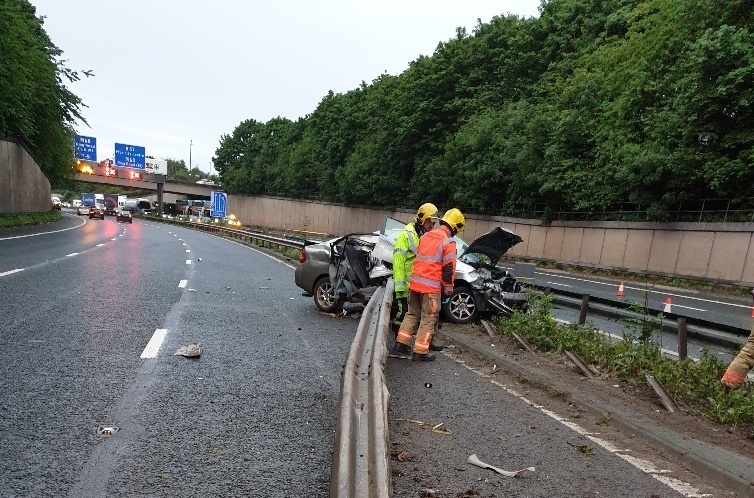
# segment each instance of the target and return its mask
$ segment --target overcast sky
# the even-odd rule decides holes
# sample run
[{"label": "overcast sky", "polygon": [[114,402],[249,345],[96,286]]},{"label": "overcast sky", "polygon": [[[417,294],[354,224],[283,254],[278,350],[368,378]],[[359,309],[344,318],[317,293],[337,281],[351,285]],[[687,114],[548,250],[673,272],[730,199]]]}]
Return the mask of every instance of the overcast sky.
[{"label": "overcast sky", "polygon": [[69,89],[87,104],[82,113],[90,125],[78,124],[76,133],[97,138],[97,160],[114,157],[114,143],[143,146],[147,155],[161,159],[174,158],[208,173],[222,134],[231,134],[237,125],[248,118],[263,122],[280,115],[295,120],[312,113],[329,90],[342,94],[385,73],[399,75],[420,55],[432,55],[439,42],[451,39],[460,25],[470,33],[480,18],[483,23],[498,15],[538,16],[538,0],[131,0],[30,0],[40,16],[46,16],[44,27],[54,44],[63,51],[67,67],[76,70],[92,70],[95,76],[69,85]]}]

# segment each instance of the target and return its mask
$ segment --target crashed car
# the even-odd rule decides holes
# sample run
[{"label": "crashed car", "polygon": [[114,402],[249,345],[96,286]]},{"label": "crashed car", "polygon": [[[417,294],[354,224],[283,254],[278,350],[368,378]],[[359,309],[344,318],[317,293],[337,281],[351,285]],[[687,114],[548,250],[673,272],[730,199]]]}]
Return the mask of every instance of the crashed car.
[{"label": "crashed car", "polygon": [[[368,234],[351,234],[325,242],[307,245],[302,252],[301,263],[296,270],[296,284],[314,297],[315,303],[320,310],[327,312],[338,312],[346,302],[366,304],[376,288],[384,283],[392,274],[392,251],[394,243],[405,224],[387,216],[380,232]],[[456,266],[454,290],[448,303],[443,305],[442,314],[450,322],[462,324],[474,322],[483,314],[502,313],[509,316],[516,310],[525,311],[528,307],[528,295],[513,274],[506,269],[498,267],[497,263],[508,250],[523,240],[517,234],[498,226],[469,245],[455,236],[458,256]]]},{"label": "crashed car", "polygon": [[448,321],[455,323],[469,323],[475,321],[483,313],[489,312],[493,314],[499,312],[509,316],[517,310],[525,312],[528,307],[528,294],[523,290],[522,285],[511,272],[496,265],[504,254],[523,239],[511,231],[501,227],[497,227],[491,231],[481,236],[468,245],[456,239],[459,256],[456,265],[454,290],[448,303],[443,305],[443,312]]}]

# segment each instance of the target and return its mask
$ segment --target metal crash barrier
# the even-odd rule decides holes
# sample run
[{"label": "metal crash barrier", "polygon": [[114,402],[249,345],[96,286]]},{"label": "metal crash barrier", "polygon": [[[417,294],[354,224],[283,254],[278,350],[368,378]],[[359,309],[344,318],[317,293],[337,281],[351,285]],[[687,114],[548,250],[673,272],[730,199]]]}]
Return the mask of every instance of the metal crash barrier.
[{"label": "metal crash barrier", "polygon": [[389,397],[385,377],[385,365],[387,354],[386,341],[389,328],[393,291],[393,282],[391,278],[385,287],[377,288],[363,312],[347,358],[341,380],[341,392],[336,429],[330,485],[330,498],[358,497],[385,498],[390,497],[389,435],[387,412]]}]

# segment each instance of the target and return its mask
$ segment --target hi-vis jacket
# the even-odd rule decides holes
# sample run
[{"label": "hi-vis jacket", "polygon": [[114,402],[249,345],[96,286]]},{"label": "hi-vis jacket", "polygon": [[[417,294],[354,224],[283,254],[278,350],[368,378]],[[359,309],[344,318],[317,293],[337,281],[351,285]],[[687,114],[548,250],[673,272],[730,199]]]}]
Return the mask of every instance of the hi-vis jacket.
[{"label": "hi-vis jacket", "polygon": [[408,278],[412,275],[419,240],[419,236],[414,223],[408,223],[398,236],[395,243],[393,255],[393,269],[394,291],[397,298],[404,298],[408,296]]},{"label": "hi-vis jacket", "polygon": [[441,294],[450,295],[453,291],[456,261],[456,243],[451,237],[451,230],[442,224],[440,227],[429,232],[422,236],[418,244],[417,253],[413,274],[410,279],[410,291],[426,294]]}]

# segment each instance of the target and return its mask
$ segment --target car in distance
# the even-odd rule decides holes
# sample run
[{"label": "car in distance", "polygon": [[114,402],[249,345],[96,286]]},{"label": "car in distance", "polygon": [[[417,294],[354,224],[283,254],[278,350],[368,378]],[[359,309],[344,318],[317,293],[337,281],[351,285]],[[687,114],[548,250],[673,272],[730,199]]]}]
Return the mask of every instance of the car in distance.
[{"label": "car in distance", "polygon": [[51,203],[53,211],[54,210],[61,210],[62,206],[60,199],[56,196],[52,196],[51,199]]},{"label": "car in distance", "polygon": [[89,213],[89,209],[90,205],[86,205],[80,204],[76,207],[77,215],[88,215]]},{"label": "car in distance", "polygon": [[120,221],[131,223],[133,222],[132,215],[131,211],[128,210],[123,208],[120,208],[116,210],[116,221],[118,222],[122,222]]},{"label": "car in distance", "polygon": [[90,219],[97,217],[103,221],[105,217],[105,208],[103,205],[97,206],[92,205],[88,207],[88,215]]}]

